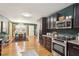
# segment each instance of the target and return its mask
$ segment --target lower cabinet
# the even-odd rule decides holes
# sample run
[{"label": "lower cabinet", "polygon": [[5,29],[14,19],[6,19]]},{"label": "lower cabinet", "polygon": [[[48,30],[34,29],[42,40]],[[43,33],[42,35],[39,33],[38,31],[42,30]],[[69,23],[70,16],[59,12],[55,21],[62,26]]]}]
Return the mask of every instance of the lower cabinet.
[{"label": "lower cabinet", "polygon": [[0,41],[0,56],[1,56],[2,47],[1,49],[2,46],[1,43],[3,41]]},{"label": "lower cabinet", "polygon": [[42,44],[40,42],[41,45],[49,51],[52,52],[51,45],[52,41],[53,40],[49,37],[42,36],[42,40],[40,38],[40,41],[42,41]]},{"label": "lower cabinet", "polygon": [[40,45],[43,45],[43,39],[41,35],[39,37],[39,41]]},{"label": "lower cabinet", "polygon": [[51,40],[52,42],[51,38],[47,37],[45,40],[47,41],[45,41],[46,47],[46,49],[51,52]]},{"label": "lower cabinet", "polygon": [[68,50],[67,53],[68,51],[68,56],[79,56],[79,45],[74,44],[72,43],[68,43],[68,48],[67,46]]},{"label": "lower cabinet", "polygon": [[0,46],[0,57],[1,55],[1,44]]}]

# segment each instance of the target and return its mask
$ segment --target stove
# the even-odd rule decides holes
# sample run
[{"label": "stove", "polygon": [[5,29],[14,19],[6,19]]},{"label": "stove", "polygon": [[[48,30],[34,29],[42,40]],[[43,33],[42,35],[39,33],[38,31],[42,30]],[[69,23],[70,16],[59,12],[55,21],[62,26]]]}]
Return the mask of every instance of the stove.
[{"label": "stove", "polygon": [[53,40],[64,42],[65,41],[75,40],[77,38],[73,37],[58,37]]},{"label": "stove", "polygon": [[67,54],[67,42],[70,40],[75,40],[75,37],[58,37],[54,39],[53,42],[53,50],[57,53],[63,56],[66,56]]}]

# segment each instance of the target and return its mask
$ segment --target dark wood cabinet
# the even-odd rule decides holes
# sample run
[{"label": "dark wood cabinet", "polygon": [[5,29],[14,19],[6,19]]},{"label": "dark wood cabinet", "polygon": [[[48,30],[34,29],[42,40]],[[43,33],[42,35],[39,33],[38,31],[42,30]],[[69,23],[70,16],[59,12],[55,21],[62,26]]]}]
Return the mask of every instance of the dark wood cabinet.
[{"label": "dark wood cabinet", "polygon": [[42,34],[44,34],[44,36],[47,32],[47,17],[43,17],[42,20]]},{"label": "dark wood cabinet", "polygon": [[39,22],[40,22],[39,25],[40,23],[39,32],[39,42],[42,46],[43,44],[43,39],[42,35],[46,35],[47,31],[47,17],[42,17]]},{"label": "dark wood cabinet", "polygon": [[2,39],[0,42],[0,55],[1,57],[2,47]]},{"label": "dark wood cabinet", "polygon": [[43,18],[39,19],[39,25],[40,23],[39,31],[40,36],[42,34],[46,34],[47,28],[47,17],[41,17]]},{"label": "dark wood cabinet", "polygon": [[67,55],[70,56],[79,56],[79,45],[74,44],[72,43],[68,43],[67,47],[68,45],[67,50]]},{"label": "dark wood cabinet", "polygon": [[47,29],[51,29],[51,20],[49,16],[47,19]]},{"label": "dark wood cabinet", "polygon": [[46,47],[46,42],[45,44],[46,40],[45,39],[47,38],[42,36],[43,42],[42,46],[45,47]]},{"label": "dark wood cabinet", "polygon": [[51,52],[52,51],[51,48],[52,39],[49,37],[47,37],[43,36],[43,47],[47,49],[47,50]]},{"label": "dark wood cabinet", "polygon": [[51,40],[52,42],[51,38],[48,38],[47,36],[46,43],[46,49],[51,52],[51,42],[52,44]]},{"label": "dark wood cabinet", "polygon": [[75,28],[79,28],[79,4],[75,4],[74,7],[74,16],[73,27]]},{"label": "dark wood cabinet", "polygon": [[43,40],[42,35],[39,35],[39,41],[40,45],[43,45]]},{"label": "dark wood cabinet", "polygon": [[1,44],[0,46],[0,57],[1,55]]},{"label": "dark wood cabinet", "polygon": [[47,20],[47,29],[55,29],[56,25],[55,23],[57,19],[57,14],[53,14],[53,15],[48,17]]}]

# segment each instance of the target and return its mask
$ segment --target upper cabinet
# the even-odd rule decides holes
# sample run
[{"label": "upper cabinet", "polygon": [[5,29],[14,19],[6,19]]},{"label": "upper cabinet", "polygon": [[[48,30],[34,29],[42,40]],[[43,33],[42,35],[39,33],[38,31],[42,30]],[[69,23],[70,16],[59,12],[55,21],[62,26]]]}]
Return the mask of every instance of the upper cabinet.
[{"label": "upper cabinet", "polygon": [[42,20],[42,34],[46,34],[47,30],[47,17],[43,17]]},{"label": "upper cabinet", "polygon": [[40,34],[46,34],[47,28],[47,17],[43,17],[41,18],[39,24],[40,22],[40,27],[39,28]]},{"label": "upper cabinet", "polygon": [[55,14],[53,15],[48,17],[47,22],[47,29],[55,29],[56,25],[57,18],[57,14]]},{"label": "upper cabinet", "polygon": [[70,6],[65,8],[52,15],[48,17],[47,23],[48,25],[47,29],[68,29],[66,28],[70,29],[73,28],[72,24],[73,26],[74,14],[74,5],[72,5]]},{"label": "upper cabinet", "polygon": [[49,16],[47,19],[47,29],[51,29],[51,20]]},{"label": "upper cabinet", "polygon": [[[72,29],[72,28],[79,28],[79,4],[74,4],[67,7],[51,15],[50,15],[46,18],[47,19],[47,21],[46,20],[43,20],[44,21],[44,26],[42,28],[44,28],[47,29],[48,32],[50,28],[52,30],[52,29]],[[45,33],[46,31],[44,30]],[[44,27],[45,26],[45,27]]]},{"label": "upper cabinet", "polygon": [[75,28],[79,28],[79,4],[75,4],[74,7],[74,16],[73,27]]}]

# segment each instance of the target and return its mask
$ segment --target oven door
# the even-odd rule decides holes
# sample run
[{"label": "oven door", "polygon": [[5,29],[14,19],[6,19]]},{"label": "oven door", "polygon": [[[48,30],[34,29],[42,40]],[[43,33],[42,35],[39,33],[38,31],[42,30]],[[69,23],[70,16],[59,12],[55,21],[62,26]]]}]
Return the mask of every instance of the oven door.
[{"label": "oven door", "polygon": [[65,47],[61,45],[54,42],[53,43],[53,50],[59,54],[63,56],[65,56]]}]

